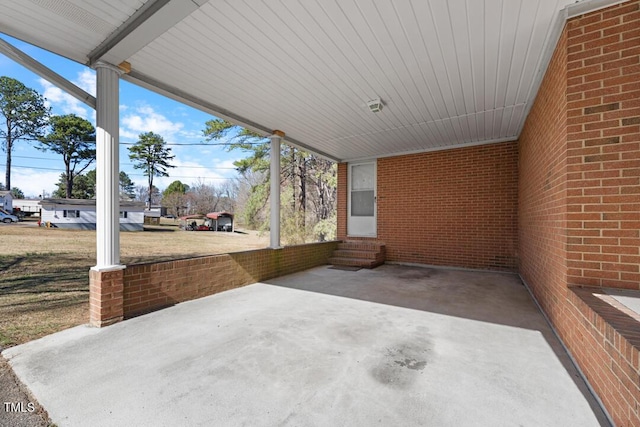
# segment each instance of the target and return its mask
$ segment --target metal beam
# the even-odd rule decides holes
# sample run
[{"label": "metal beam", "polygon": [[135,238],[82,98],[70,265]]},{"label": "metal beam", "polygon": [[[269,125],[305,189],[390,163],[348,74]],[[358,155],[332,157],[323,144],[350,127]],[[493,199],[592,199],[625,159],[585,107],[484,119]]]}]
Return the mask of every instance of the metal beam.
[{"label": "metal beam", "polygon": [[[272,129],[247,119],[219,106],[206,101],[167,84],[154,79],[144,74],[137,72],[133,68],[130,73],[122,75],[122,79],[155,92],[202,111],[226,120],[260,134],[269,137],[272,133]],[[318,150],[306,144],[287,136],[284,142],[290,145],[312,153],[331,161],[338,163],[339,159],[324,152]]]},{"label": "metal beam", "polygon": [[50,82],[92,108],[96,109],[96,98],[73,83],[34,59],[6,41],[0,38],[0,52],[21,65]]},{"label": "metal beam", "polygon": [[135,13],[88,55],[88,64],[92,66],[101,59],[115,65],[128,60],[141,49],[159,37],[201,6],[201,2],[190,0],[153,0],[148,2]]}]

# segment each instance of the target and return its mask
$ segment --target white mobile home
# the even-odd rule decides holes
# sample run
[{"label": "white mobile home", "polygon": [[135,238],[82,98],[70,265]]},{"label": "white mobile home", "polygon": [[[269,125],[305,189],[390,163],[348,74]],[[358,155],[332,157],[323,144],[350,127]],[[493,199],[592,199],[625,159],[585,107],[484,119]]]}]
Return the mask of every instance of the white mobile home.
[{"label": "white mobile home", "polygon": [[[44,199],[39,203],[42,209],[41,214],[41,223],[60,228],[64,228],[96,230],[96,205],[94,199]],[[120,231],[143,231],[144,213],[145,203],[138,202],[120,201]]]}]

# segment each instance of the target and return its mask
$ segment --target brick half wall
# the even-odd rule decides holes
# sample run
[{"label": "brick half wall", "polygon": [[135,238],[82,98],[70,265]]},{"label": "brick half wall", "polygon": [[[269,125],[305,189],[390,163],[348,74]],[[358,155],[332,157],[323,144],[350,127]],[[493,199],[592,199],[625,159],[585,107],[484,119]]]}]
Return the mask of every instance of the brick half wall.
[{"label": "brick half wall", "polygon": [[163,262],[133,265],[127,267],[124,271],[124,292],[123,311],[125,319],[186,301],[199,298],[276,277],[327,264],[328,259],[337,247],[338,241],[284,247],[280,249],[265,249]]}]

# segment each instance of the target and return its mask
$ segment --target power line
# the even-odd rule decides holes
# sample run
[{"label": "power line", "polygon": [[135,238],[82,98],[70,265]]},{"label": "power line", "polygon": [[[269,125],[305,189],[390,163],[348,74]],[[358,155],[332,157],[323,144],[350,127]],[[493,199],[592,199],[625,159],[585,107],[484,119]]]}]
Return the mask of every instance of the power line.
[{"label": "power line", "polygon": [[[201,142],[199,143],[165,143],[165,145],[172,146],[199,146],[203,147],[214,146],[229,146],[235,143],[209,143]],[[136,145],[136,143],[132,143],[120,142],[119,145]],[[261,145],[265,143],[241,143],[247,145]]]},{"label": "power line", "polygon": [[[218,167],[196,166],[182,166],[182,165],[178,168],[193,169],[199,169],[222,170],[235,170],[235,167]],[[27,156],[13,155],[12,158],[21,158],[26,159],[41,160],[54,161],[60,159],[56,159],[40,157]],[[122,165],[134,166],[132,163],[119,163]]]},{"label": "power line", "polygon": [[16,165],[12,165],[12,168],[23,168],[27,169],[46,170],[62,172],[66,172],[65,171],[57,168],[48,168],[42,167],[26,166]]},{"label": "power line", "polygon": [[[165,142],[165,145],[170,146],[200,146],[204,147],[213,146],[222,146],[226,147],[236,144],[234,143],[213,143],[209,142],[189,143],[173,143]],[[41,142],[38,138],[21,137],[15,139],[18,140]],[[267,141],[263,142],[242,142],[243,145],[261,145],[266,143]],[[120,142],[119,141],[119,145],[135,145],[138,143]],[[95,143],[95,140],[81,140],[77,142],[84,142]],[[51,142],[67,142],[62,140],[48,140]]]},{"label": "power line", "polygon": [[[224,177],[219,177],[197,176],[199,177],[188,176],[170,175],[169,178],[193,179],[219,180],[235,179],[233,177],[226,178]],[[53,171],[63,173],[66,171],[56,168],[51,168],[28,166],[16,165],[12,165],[13,168],[33,169],[38,170],[42,170]],[[143,174],[137,174],[134,173],[126,175],[137,177],[147,177]]]}]

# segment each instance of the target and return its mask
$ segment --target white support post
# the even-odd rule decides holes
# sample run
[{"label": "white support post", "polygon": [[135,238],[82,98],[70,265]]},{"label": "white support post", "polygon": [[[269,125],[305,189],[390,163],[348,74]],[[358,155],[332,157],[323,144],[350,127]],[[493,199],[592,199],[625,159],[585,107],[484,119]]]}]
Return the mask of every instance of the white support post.
[{"label": "white support post", "polygon": [[271,141],[270,146],[270,230],[270,248],[275,249],[281,247],[280,232],[280,182],[281,170],[280,165],[281,141],[285,134],[281,131],[276,130],[270,137]]},{"label": "white support post", "polygon": [[115,270],[125,268],[120,265],[119,188],[119,80],[122,70],[115,66],[102,62],[95,63],[97,81],[96,112],[96,169],[97,263],[93,270],[102,271]]}]

